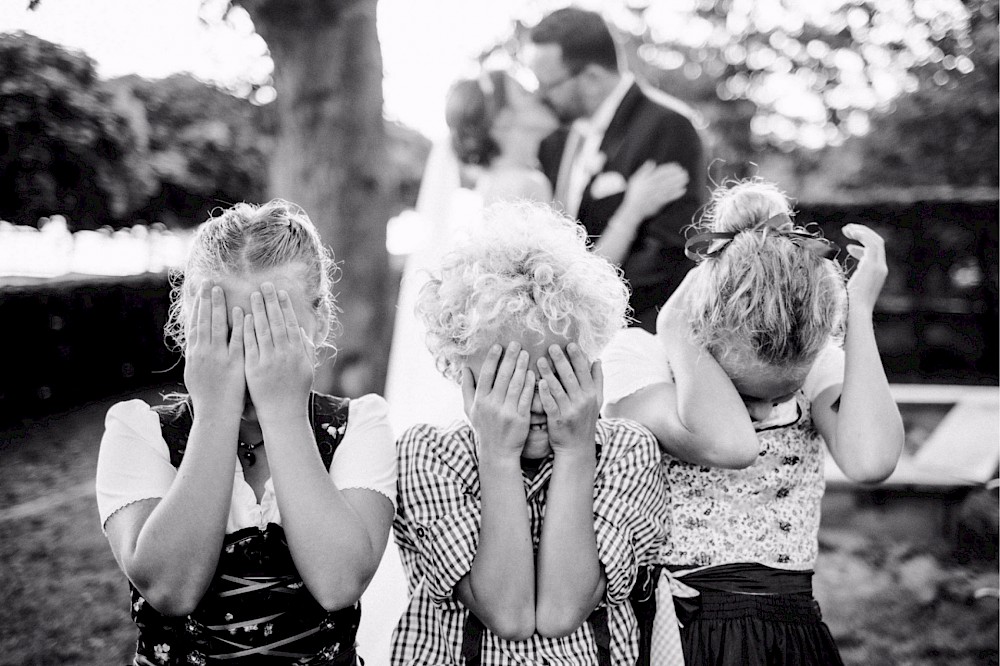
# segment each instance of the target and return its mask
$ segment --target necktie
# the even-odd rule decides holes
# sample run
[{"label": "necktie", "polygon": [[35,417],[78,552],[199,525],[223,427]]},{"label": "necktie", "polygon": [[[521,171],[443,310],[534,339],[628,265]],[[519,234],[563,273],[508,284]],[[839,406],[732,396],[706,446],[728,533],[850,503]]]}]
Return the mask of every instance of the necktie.
[{"label": "necktie", "polygon": [[578,124],[574,124],[568,134],[558,174],[554,195],[554,199],[564,212],[569,215],[575,215],[576,211],[567,211],[567,205],[574,164],[580,153],[585,142],[585,137]]}]

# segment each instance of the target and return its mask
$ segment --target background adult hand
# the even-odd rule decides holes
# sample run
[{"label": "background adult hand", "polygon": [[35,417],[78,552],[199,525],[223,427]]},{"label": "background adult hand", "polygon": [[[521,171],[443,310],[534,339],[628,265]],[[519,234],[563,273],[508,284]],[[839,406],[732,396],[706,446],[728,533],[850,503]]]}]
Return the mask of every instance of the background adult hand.
[{"label": "background adult hand", "polygon": [[314,376],[314,351],[312,342],[298,323],[289,296],[286,291],[276,292],[273,283],[263,283],[260,292],[251,293],[252,315],[243,318],[243,335],[246,352],[245,366],[247,386],[259,418],[299,417],[306,410]]},{"label": "background adult hand", "polygon": [[640,221],[658,212],[663,206],[680,198],[685,194],[689,179],[688,173],[678,164],[673,162],[657,165],[651,161],[646,161],[629,179],[622,207],[633,211]]},{"label": "background adult hand", "polygon": [[526,441],[530,424],[530,407],[534,389],[534,373],[528,369],[528,353],[522,350],[519,342],[510,342],[501,360],[502,346],[494,345],[488,352],[476,380],[471,369],[467,366],[462,369],[462,389],[465,408],[479,441],[480,455],[496,454],[502,457],[519,459]]},{"label": "background adult hand", "polygon": [[603,377],[600,361],[590,362],[577,343],[570,342],[565,353],[558,345],[549,346],[550,361],[544,358],[537,360],[540,373],[539,393],[543,407],[546,411],[549,442],[555,454],[571,452],[585,452],[592,456],[594,451],[596,424],[603,399]]},{"label": "background adult hand", "polygon": [[229,332],[225,294],[221,287],[212,285],[210,281],[203,281],[196,296],[188,332],[185,356],[184,382],[196,412],[222,414],[230,412],[237,417],[242,413],[245,398],[246,384],[244,372],[244,352],[242,328],[238,325],[244,318],[240,307],[233,307],[233,332]]}]

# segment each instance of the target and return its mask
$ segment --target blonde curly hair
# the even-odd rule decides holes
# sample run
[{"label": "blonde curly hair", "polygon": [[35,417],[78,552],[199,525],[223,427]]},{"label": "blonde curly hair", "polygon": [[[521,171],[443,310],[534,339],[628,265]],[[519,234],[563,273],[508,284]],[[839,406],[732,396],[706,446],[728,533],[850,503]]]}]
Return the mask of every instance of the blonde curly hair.
[{"label": "blonde curly hair", "polygon": [[[836,261],[823,258],[773,229],[752,229],[758,224],[778,214],[794,215],[789,199],[776,185],[757,178],[724,184],[716,189],[699,225],[699,231],[738,232],[722,251],[707,259],[694,270],[689,314],[692,330],[697,341],[718,358],[737,351],[750,352],[749,360],[785,368],[810,364],[822,348],[842,335],[846,311],[846,290],[843,270]],[[795,230],[806,232],[800,225]]]},{"label": "blonde curly hair", "polygon": [[165,332],[167,340],[173,342],[173,348],[184,354],[187,341],[186,326],[199,284],[202,280],[224,275],[243,276],[294,263],[303,266],[302,278],[306,294],[315,313],[327,316],[330,331],[321,345],[332,354],[336,352],[331,340],[339,329],[338,308],[331,289],[339,271],[330,250],[324,246],[318,232],[308,216],[299,205],[280,199],[275,199],[261,205],[240,203],[221,211],[200,225],[195,235],[183,271],[171,271],[171,300]]},{"label": "blonde curly hair", "polygon": [[420,291],[415,312],[427,328],[426,343],[442,374],[456,381],[466,359],[498,341],[505,342],[530,330],[541,338],[548,332],[574,338],[589,357],[595,358],[618,330],[626,326],[629,293],[617,267],[589,250],[585,231],[580,225],[546,205],[524,201],[493,204],[471,232],[442,257],[440,267]]}]

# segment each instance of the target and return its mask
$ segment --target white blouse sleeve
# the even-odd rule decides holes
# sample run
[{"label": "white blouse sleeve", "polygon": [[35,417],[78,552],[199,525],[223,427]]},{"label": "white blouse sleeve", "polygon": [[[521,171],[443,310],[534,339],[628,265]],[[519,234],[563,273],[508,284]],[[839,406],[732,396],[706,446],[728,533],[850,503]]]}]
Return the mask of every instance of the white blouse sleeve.
[{"label": "white blouse sleeve", "polygon": [[348,423],[343,439],[335,452],[330,468],[330,475],[336,487],[342,490],[350,488],[362,488],[376,491],[384,495],[396,506],[397,463],[394,435],[388,417],[388,405],[382,396],[369,394],[350,401]]},{"label": "white blouse sleeve", "polygon": [[115,404],[107,413],[97,464],[96,493],[102,529],[110,516],[120,509],[138,500],[164,497],[176,475],[176,469],[171,465],[167,446],[161,435],[158,415],[144,401],[136,399]]},{"label": "white blouse sleeve", "polygon": [[666,350],[656,336],[640,328],[628,328],[618,332],[601,356],[604,379],[604,405],[613,404],[650,385],[660,383],[673,383]]},{"label": "white blouse sleeve", "polygon": [[844,383],[845,355],[843,349],[834,344],[830,344],[820,352],[808,374],[802,388],[804,395],[809,402],[813,401],[824,391],[829,388]]}]

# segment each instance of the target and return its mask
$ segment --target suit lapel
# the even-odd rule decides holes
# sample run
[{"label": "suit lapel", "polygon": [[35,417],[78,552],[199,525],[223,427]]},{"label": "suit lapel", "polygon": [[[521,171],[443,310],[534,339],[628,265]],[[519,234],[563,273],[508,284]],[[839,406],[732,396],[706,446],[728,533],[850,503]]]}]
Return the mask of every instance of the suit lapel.
[{"label": "suit lapel", "polygon": [[[600,151],[606,157],[601,171],[619,171],[626,179],[631,175],[620,170],[618,159],[628,139],[628,131],[632,123],[633,116],[645,98],[639,86],[634,82],[626,93],[614,114],[601,142]],[[578,217],[588,228],[589,233],[596,235],[602,231],[610,216],[620,203],[620,195],[608,197],[606,202],[614,205],[606,215],[600,215],[600,219],[591,219],[590,211],[595,201],[590,194],[594,179],[600,174],[594,174],[585,187],[578,211]],[[601,199],[602,205],[606,201]]]},{"label": "suit lapel", "polygon": [[627,138],[632,116],[645,97],[638,85],[634,83],[627,92],[615,113],[603,138],[600,148],[601,152],[607,156],[605,164],[614,164]]}]

